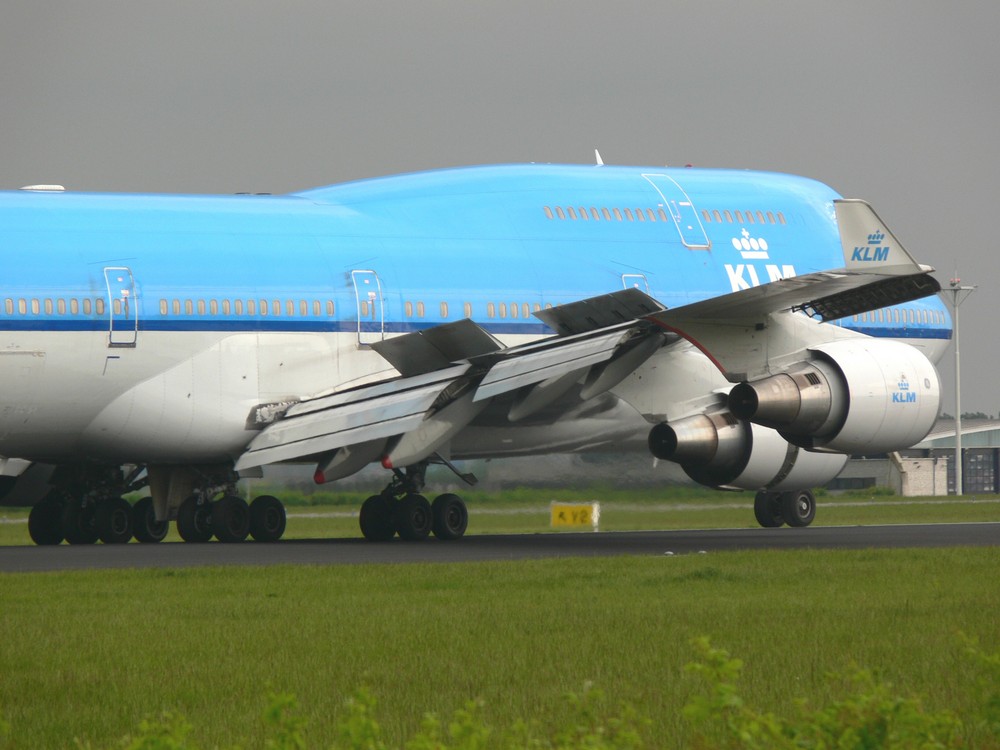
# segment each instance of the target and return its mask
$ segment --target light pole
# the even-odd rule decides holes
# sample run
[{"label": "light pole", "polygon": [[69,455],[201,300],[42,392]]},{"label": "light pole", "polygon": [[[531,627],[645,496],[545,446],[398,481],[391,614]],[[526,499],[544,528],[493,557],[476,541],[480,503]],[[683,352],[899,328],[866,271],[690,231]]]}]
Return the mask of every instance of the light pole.
[{"label": "light pole", "polygon": [[950,293],[952,300],[954,330],[955,358],[955,466],[954,472],[955,482],[955,495],[963,495],[963,473],[962,450],[961,421],[960,335],[959,316],[959,310],[960,306],[976,288],[976,286],[962,286],[961,281],[957,275],[950,280],[949,287],[941,290]]}]

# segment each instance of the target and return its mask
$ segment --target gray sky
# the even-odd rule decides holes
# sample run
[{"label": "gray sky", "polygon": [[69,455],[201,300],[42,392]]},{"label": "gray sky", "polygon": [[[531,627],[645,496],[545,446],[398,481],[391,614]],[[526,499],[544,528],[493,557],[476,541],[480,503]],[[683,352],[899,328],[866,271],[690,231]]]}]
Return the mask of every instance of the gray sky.
[{"label": "gray sky", "polygon": [[[980,286],[962,308],[963,411],[1000,412],[992,296],[1000,287],[1000,268],[992,248],[1000,158],[997,123],[1000,112],[1000,4],[977,1],[847,2],[523,1],[467,2],[284,0],[280,3],[227,0],[5,0],[0,21],[0,188],[55,182],[74,190],[169,192],[289,191],[368,176],[444,166],[502,162],[591,162],[597,146],[607,163],[736,167],[792,172],[822,180],[847,196],[868,199],[917,260],[937,266],[943,284],[958,270],[964,282]],[[954,412],[953,356],[941,363],[945,411]]]}]

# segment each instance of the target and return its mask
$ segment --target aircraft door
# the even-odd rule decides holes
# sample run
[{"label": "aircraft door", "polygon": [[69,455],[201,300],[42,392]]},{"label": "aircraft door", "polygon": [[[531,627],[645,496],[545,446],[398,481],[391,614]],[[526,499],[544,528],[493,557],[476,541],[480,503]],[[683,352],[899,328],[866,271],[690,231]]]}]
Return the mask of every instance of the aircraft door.
[{"label": "aircraft door", "polygon": [[634,288],[646,293],[649,294],[649,287],[645,275],[641,274],[621,274],[623,288],[627,289]]},{"label": "aircraft door", "polygon": [[352,270],[352,278],[356,294],[358,329],[358,345],[365,346],[383,340],[384,336],[384,302],[380,280],[377,273],[372,270]]},{"label": "aircraft door", "polygon": [[138,319],[138,303],[134,278],[129,267],[104,267],[104,273],[108,294],[109,336],[108,343],[109,348],[135,348],[137,341]]},{"label": "aircraft door", "polygon": [[676,181],[664,174],[646,174],[642,175],[652,186],[660,198],[663,208],[671,217],[685,246],[692,249],[710,249],[710,244],[696,209],[689,197]]}]

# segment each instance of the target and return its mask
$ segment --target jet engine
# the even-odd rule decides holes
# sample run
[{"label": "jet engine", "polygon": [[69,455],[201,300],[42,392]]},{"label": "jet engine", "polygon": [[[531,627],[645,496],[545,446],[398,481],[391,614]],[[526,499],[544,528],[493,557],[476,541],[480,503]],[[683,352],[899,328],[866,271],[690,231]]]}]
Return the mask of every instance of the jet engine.
[{"label": "jet engine", "polygon": [[925,356],[913,347],[895,341],[868,339],[849,339],[810,347],[811,359],[797,363],[783,372],[757,381],[738,384],[730,391],[728,407],[736,417],[775,429],[790,443],[812,450],[852,454],[881,453],[908,447],[920,441],[929,432],[938,413],[940,401],[940,382],[935,368]]},{"label": "jet engine", "polygon": [[821,485],[831,480],[841,471],[847,460],[846,455],[813,453],[791,444],[780,436],[775,430],[738,419],[730,411],[722,410],[655,425],[649,433],[648,442],[650,450],[657,458],[678,462],[691,479],[706,486],[758,490],[762,489],[785,490]]}]

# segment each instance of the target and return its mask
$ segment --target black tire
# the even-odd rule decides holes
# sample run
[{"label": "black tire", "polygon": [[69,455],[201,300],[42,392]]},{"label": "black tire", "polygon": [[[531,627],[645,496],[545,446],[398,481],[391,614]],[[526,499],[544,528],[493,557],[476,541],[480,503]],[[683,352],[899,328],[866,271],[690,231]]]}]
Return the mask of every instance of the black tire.
[{"label": "black tire", "polygon": [[781,527],[784,523],[784,519],[782,513],[781,493],[764,491],[760,491],[755,495],[754,510],[755,517],[760,526],[767,528],[776,528]]},{"label": "black tire", "polygon": [[219,541],[227,543],[243,542],[249,534],[250,526],[250,517],[248,505],[242,498],[234,495],[225,495],[211,505],[211,525],[214,534]]},{"label": "black tire", "polygon": [[198,495],[191,495],[179,506],[176,524],[178,533],[185,542],[198,543],[209,541],[213,535],[211,505],[207,502],[199,502]]},{"label": "black tire", "polygon": [[53,499],[45,498],[32,507],[28,519],[28,528],[31,539],[38,545],[58,545],[63,541],[64,537],[63,521],[64,509],[61,503]]},{"label": "black tire", "polygon": [[361,531],[366,540],[374,542],[382,542],[391,540],[395,532],[392,520],[389,501],[381,495],[375,495],[368,498],[362,505],[359,516],[359,522]]},{"label": "black tire", "polygon": [[122,498],[111,498],[100,501],[96,506],[94,523],[99,539],[106,544],[120,544],[127,543],[132,538],[133,530],[132,507]]},{"label": "black tire", "polygon": [[166,537],[169,527],[169,521],[156,521],[153,501],[151,497],[143,497],[132,507],[133,525],[133,532],[136,539],[142,543],[159,543]]},{"label": "black tire", "polygon": [[401,539],[408,541],[417,541],[427,538],[432,531],[433,516],[430,504],[421,494],[407,494],[397,505],[392,514],[393,524]]},{"label": "black tire", "polygon": [[254,499],[249,508],[250,518],[250,534],[256,542],[273,542],[279,540],[285,531],[287,518],[284,506],[277,498],[269,495],[263,495]]},{"label": "black tire", "polygon": [[807,489],[781,493],[782,513],[784,519],[790,527],[808,527],[813,521],[816,514],[816,502],[812,493]]},{"label": "black tire", "polygon": [[445,540],[453,540],[461,538],[467,529],[468,523],[468,513],[466,505],[458,495],[447,493],[437,497],[432,504],[433,532],[438,539]]},{"label": "black tire", "polygon": [[95,509],[95,503],[71,498],[65,507],[63,517],[63,533],[67,542],[74,545],[93,544],[99,539],[96,527]]}]

